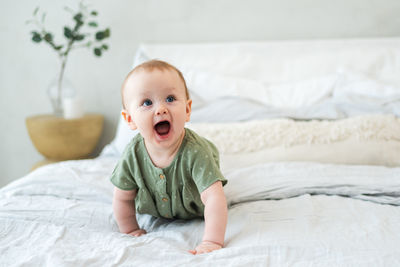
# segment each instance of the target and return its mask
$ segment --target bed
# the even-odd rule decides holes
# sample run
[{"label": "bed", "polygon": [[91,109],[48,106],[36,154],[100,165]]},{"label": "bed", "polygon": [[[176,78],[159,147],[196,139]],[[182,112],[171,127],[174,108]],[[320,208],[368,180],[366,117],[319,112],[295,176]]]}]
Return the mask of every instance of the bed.
[{"label": "bed", "polygon": [[136,133],[129,130],[121,119],[114,140],[105,147],[97,159],[61,162],[42,167],[0,189],[0,266],[362,266],[400,266],[400,258],[400,92],[400,38],[384,38],[377,39],[286,41],[186,44],[142,44],[135,55],[134,65],[151,58],[163,59],[177,66],[184,73],[193,101],[192,121],[186,125],[214,142],[220,151],[221,168],[228,181],[225,191],[228,202],[228,222],[224,248],[208,254],[194,255],[187,252],[200,242],[205,222],[199,219],[189,221],[160,219],[145,215],[138,215],[138,222],[149,234],[136,238],[119,233],[112,211],[112,187],[109,177],[125,145]]}]

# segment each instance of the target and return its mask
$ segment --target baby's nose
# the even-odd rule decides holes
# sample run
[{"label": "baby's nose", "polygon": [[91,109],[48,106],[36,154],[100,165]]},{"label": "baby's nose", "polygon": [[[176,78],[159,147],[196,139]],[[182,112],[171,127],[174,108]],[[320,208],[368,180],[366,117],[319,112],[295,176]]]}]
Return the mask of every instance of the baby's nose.
[{"label": "baby's nose", "polygon": [[168,112],[167,108],[163,105],[159,105],[156,112],[157,115],[163,115],[168,113]]}]

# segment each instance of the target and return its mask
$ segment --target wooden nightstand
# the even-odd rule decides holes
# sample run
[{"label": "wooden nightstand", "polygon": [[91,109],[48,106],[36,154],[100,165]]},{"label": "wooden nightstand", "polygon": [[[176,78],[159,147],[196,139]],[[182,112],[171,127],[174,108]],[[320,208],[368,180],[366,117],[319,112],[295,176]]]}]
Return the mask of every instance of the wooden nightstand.
[{"label": "wooden nightstand", "polygon": [[87,114],[81,118],[75,119],[66,119],[52,115],[39,115],[26,118],[26,124],[31,140],[36,148],[45,158],[45,160],[39,162],[32,167],[33,170],[38,167],[49,163],[66,160],[79,159],[87,158],[95,148],[100,138],[103,129],[104,117],[99,114]]}]

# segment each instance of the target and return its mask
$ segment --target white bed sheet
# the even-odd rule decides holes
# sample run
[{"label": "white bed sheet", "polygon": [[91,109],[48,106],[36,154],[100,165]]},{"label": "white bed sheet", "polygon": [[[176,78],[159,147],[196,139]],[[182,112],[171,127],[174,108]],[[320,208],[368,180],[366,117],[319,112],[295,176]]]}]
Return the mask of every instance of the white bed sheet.
[{"label": "white bed sheet", "polygon": [[[194,256],[186,252],[201,240],[204,224],[200,219],[190,221],[157,219],[144,215],[139,215],[139,224],[148,230],[148,234],[138,238],[119,233],[112,212],[112,184],[107,180],[118,158],[105,157],[92,160],[72,161],[49,165],[39,169],[0,190],[0,266],[211,266],[321,266],[400,266],[400,235],[398,228],[400,221],[399,193],[400,181],[400,169],[374,166],[351,166],[309,163],[271,163],[236,169],[225,173],[229,181],[225,189],[230,205],[225,248],[208,254]],[[353,199],[365,195],[367,200]]]}]

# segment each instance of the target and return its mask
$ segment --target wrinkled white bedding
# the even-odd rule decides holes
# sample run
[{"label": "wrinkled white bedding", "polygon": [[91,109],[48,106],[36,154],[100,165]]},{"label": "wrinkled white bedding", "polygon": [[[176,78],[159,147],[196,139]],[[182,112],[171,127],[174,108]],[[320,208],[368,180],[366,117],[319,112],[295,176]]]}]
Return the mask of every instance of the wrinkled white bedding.
[{"label": "wrinkled white bedding", "polygon": [[258,266],[400,266],[400,235],[398,228],[400,221],[399,193],[400,189],[400,169],[374,166],[351,166],[310,163],[268,163],[229,171],[225,173],[229,181],[225,189],[230,206],[225,248],[206,255],[193,256],[186,251],[192,248],[201,240],[204,225],[202,220],[182,221],[172,221],[152,218],[146,215],[139,216],[139,223],[150,233],[137,239],[119,233],[112,215],[112,185],[107,181],[117,159],[104,157],[92,160],[72,161],[45,166],[0,190],[0,266],[186,266]]}]

